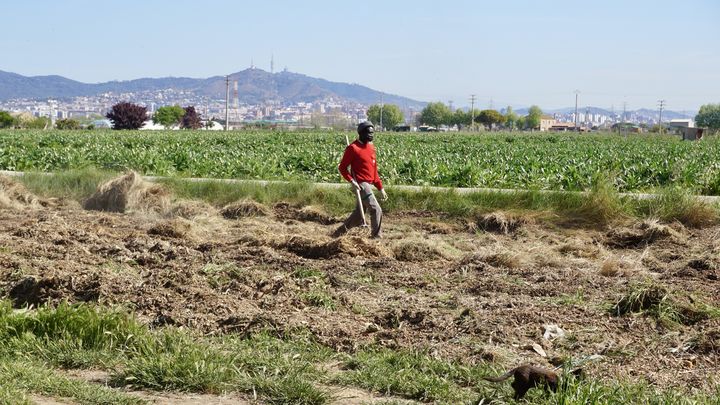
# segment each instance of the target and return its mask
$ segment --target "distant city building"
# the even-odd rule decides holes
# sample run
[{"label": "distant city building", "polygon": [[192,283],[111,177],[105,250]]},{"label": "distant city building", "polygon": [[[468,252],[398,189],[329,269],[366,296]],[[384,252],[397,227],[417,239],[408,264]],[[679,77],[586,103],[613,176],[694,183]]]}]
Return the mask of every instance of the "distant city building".
[{"label": "distant city building", "polygon": [[540,131],[547,131],[554,125],[555,125],[556,121],[554,117],[547,115],[542,115],[540,121]]}]

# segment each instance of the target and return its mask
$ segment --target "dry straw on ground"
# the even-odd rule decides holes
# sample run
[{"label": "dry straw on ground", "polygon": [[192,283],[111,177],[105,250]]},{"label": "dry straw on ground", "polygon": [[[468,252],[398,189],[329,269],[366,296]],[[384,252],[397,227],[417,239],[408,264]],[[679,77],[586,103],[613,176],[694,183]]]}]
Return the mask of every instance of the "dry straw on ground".
[{"label": "dry straw on ground", "polygon": [[524,225],[534,222],[530,217],[507,212],[497,211],[480,216],[476,221],[469,224],[468,227],[471,232],[483,231],[504,234],[509,234],[515,232]]},{"label": "dry straw on ground", "polygon": [[35,195],[31,193],[20,183],[7,177],[0,176],[0,208],[19,209],[27,207],[36,207],[40,206],[40,201]]},{"label": "dry straw on ground", "polygon": [[250,199],[243,199],[227,205],[221,209],[220,214],[227,219],[237,219],[246,217],[267,216],[269,213],[269,209],[263,205]]},{"label": "dry straw on ground", "polygon": [[102,184],[92,196],[85,201],[83,205],[85,209],[92,210],[114,212],[140,212],[164,214],[170,211],[170,194],[163,186],[144,181],[138,173],[131,171],[126,174]]}]

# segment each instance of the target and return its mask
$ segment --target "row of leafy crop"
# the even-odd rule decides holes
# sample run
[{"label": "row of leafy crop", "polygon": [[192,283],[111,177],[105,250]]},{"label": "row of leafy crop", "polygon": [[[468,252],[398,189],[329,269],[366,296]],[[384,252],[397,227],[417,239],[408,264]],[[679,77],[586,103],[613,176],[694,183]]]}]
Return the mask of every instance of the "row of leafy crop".
[{"label": "row of leafy crop", "polygon": [[[439,186],[572,190],[587,189],[597,173],[610,175],[620,191],[639,191],[677,184],[703,194],[720,195],[720,141],[709,139],[698,142],[685,142],[672,137],[558,134],[538,135],[503,133],[481,134],[410,134],[380,133],[376,140],[381,175],[388,184],[434,185]],[[9,131],[0,131],[0,170],[32,170],[51,171],[77,168],[94,167],[116,170],[133,169],[148,175],[176,175],[197,177],[340,182],[337,166],[345,145],[344,133],[298,133],[251,131],[223,133],[199,131],[120,132],[114,131]]]}]

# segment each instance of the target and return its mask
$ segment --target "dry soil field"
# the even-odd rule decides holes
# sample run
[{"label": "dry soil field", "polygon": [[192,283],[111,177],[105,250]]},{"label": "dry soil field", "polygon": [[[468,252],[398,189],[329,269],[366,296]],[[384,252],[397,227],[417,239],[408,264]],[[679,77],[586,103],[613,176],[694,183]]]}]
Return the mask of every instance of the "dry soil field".
[{"label": "dry soil field", "polygon": [[[5,178],[0,205],[0,292],[18,307],[65,301],[127,306],[151,326],[183,326],[206,334],[247,333],[263,329],[275,330],[308,329],[319,342],[341,352],[352,352],[368,343],[391,348],[419,348],[434,356],[468,363],[493,362],[500,368],[527,362],[551,367],[564,359],[591,359],[584,366],[588,378],[600,380],[645,380],[657,386],[704,390],[718,383],[720,352],[720,321],[712,311],[720,306],[719,226],[693,230],[678,224],[624,220],[610,226],[573,226],[538,215],[497,212],[473,219],[457,220],[426,212],[395,212],[384,219],[384,239],[369,240],[366,229],[359,228],[336,240],[329,236],[341,218],[330,217],[316,207],[298,207],[280,203],[268,207],[245,200],[222,208],[195,201],[167,201],[162,191],[144,190],[127,202],[126,212],[106,212],[84,209],[79,202],[37,198]],[[559,327],[563,336],[552,336],[553,325]]]}]

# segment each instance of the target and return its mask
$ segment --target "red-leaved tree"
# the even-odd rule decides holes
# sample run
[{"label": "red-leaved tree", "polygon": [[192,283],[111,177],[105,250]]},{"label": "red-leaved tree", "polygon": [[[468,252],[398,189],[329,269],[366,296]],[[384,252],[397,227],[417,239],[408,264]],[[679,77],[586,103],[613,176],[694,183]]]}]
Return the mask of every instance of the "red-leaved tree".
[{"label": "red-leaved tree", "polygon": [[195,106],[189,106],[184,108],[185,113],[182,119],[181,126],[184,129],[198,129],[202,127],[201,120],[194,107]]},{"label": "red-leaved tree", "polygon": [[116,130],[136,130],[142,127],[147,118],[147,108],[127,102],[121,102],[112,106],[112,110],[105,115],[112,123],[112,128]]}]

